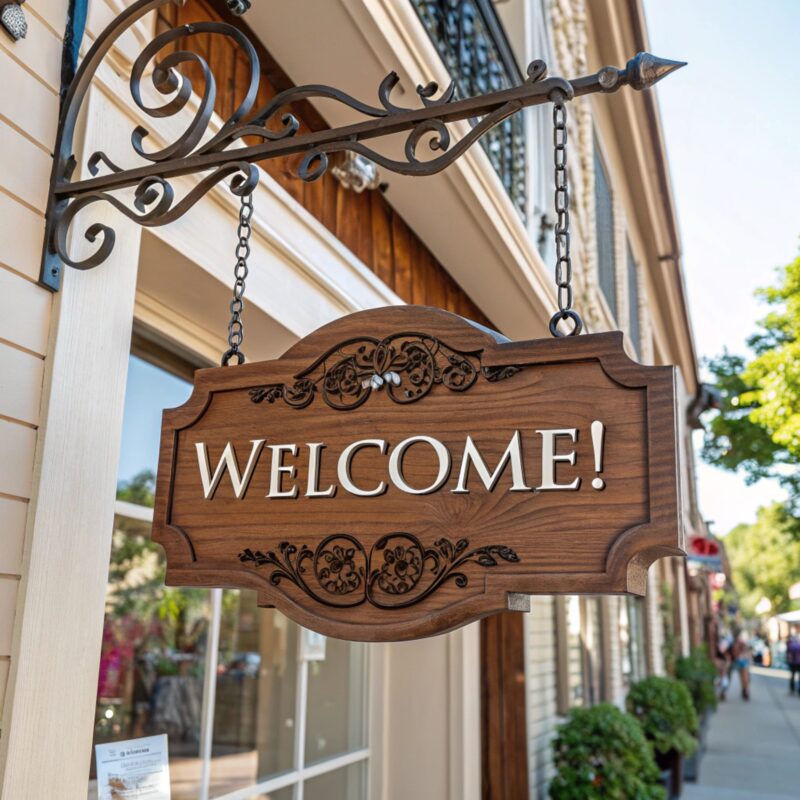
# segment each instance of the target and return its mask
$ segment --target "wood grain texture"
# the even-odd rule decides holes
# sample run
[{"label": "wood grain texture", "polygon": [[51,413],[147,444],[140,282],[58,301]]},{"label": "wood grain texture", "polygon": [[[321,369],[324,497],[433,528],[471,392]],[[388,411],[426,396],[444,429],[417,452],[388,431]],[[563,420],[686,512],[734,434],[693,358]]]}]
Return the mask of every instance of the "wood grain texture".
[{"label": "wood grain texture", "polygon": [[[437,634],[507,607],[507,593],[644,593],[647,566],[660,556],[683,553],[679,521],[673,368],[640,366],[624,355],[621,333],[515,343],[452,314],[435,309],[406,306],[360,312],[334,322],[307,336],[276,361],[198,371],[193,395],[184,406],[164,413],[154,533],[167,552],[169,584],[255,588],[261,605],[274,606],[307,627],[341,638],[383,641]],[[439,342],[445,365],[469,359],[477,371],[473,381],[459,390],[441,381],[413,402],[394,402],[386,390],[354,391],[362,400],[356,409],[340,410],[326,403],[324,387],[336,382],[336,365],[353,350],[401,333],[406,343],[411,333]],[[338,485],[337,460],[344,447],[359,439],[383,439],[390,449],[407,437],[426,435],[443,442],[453,456],[448,477],[437,492],[412,496],[389,483],[387,456],[374,447],[362,450],[353,463],[353,480],[365,488],[390,484],[380,497],[357,497],[338,487],[334,498],[304,497],[309,466],[308,442],[324,442],[318,486]],[[454,493],[465,440],[471,435],[491,470],[498,464],[515,431],[520,431],[526,484],[532,491],[510,491],[512,475],[508,467],[490,492],[472,471],[468,494]],[[229,477],[224,475],[212,499],[205,499],[198,468],[197,442],[206,444],[212,471],[231,441],[243,470],[253,440],[266,440],[243,498],[236,500]],[[576,465],[558,464],[556,481],[582,480],[578,491],[536,491],[542,480],[541,429],[577,428],[578,442],[560,441],[559,452],[576,451]],[[286,490],[297,480],[298,498],[269,498],[271,445],[298,444],[298,455],[284,460],[297,471],[281,485]],[[434,484],[439,466],[427,446],[409,450],[404,475],[412,487]],[[593,490],[594,452],[589,431],[593,419],[605,424],[604,491]],[[462,554],[489,547],[494,558],[482,563],[479,554],[461,566],[440,540],[467,541]],[[338,576],[361,576],[358,590],[319,572],[333,562]],[[295,392],[305,376],[318,382],[299,409]],[[380,592],[381,577],[406,578],[406,584]],[[520,369],[500,380],[488,379],[506,365]],[[400,398],[414,377],[401,371]],[[241,560],[246,551],[272,558]],[[250,391],[261,390],[262,402],[252,402]],[[271,403],[262,392],[279,387]],[[517,558],[503,558],[503,547],[511,549]],[[283,541],[298,549],[280,551]],[[303,546],[311,553],[298,563]],[[403,561],[400,576],[392,559]]]}]

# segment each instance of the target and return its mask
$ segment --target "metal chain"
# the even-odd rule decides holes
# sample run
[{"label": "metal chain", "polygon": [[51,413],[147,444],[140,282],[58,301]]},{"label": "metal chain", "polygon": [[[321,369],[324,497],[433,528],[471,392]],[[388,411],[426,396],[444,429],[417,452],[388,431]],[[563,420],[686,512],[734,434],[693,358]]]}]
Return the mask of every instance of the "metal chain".
[{"label": "metal chain", "polygon": [[241,196],[241,202],[237,232],[238,242],[235,249],[236,261],[234,272],[233,298],[230,304],[231,317],[228,326],[228,340],[229,348],[224,354],[221,361],[222,366],[228,366],[230,359],[235,356],[239,365],[245,364],[245,355],[240,349],[244,336],[243,318],[245,283],[249,271],[247,262],[251,251],[249,241],[252,233],[251,222],[253,211],[252,193]]},{"label": "metal chain", "polygon": [[[549,329],[552,335],[556,337],[579,334],[583,326],[581,318],[573,308],[572,267],[570,248],[570,231],[569,194],[567,164],[567,112],[563,94],[559,93],[555,97],[553,109],[553,129],[556,224],[554,228],[556,252],[555,281],[557,288],[557,300],[559,309],[550,320]],[[571,320],[572,328],[567,334],[561,331],[558,324],[565,320]]]}]

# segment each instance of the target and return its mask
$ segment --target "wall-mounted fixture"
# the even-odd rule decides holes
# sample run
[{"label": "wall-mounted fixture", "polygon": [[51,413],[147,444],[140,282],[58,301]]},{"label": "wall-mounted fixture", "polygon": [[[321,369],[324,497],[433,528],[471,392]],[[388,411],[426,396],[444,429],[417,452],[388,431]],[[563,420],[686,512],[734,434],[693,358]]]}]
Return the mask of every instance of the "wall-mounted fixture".
[{"label": "wall-mounted fixture", "polygon": [[25,38],[28,31],[28,24],[23,10],[21,6],[26,0],[16,0],[13,2],[7,3],[0,7],[0,23],[7,34],[15,41]]},{"label": "wall-mounted fixture", "polygon": [[332,173],[346,189],[359,193],[365,190],[373,190],[379,188],[381,184],[381,176],[376,164],[366,157],[358,153],[346,152],[340,163],[332,168]]},{"label": "wall-mounted fixture", "polygon": [[251,0],[226,0],[228,8],[234,15],[241,16],[249,10],[251,6]]}]

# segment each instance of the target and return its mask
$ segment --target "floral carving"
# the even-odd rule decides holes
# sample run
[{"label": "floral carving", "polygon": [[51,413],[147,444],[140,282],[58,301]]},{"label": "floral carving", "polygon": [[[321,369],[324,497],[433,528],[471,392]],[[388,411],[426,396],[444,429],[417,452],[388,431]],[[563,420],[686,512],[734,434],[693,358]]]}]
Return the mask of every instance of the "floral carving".
[{"label": "floral carving", "polygon": [[403,532],[395,532],[379,539],[368,552],[356,538],[348,534],[338,534],[326,537],[313,551],[305,545],[298,547],[288,542],[280,542],[277,552],[246,549],[239,554],[239,561],[259,567],[272,566],[268,581],[276,587],[286,579],[318,602],[332,607],[352,607],[367,603],[381,609],[396,609],[411,606],[425,599],[445,583],[452,580],[458,588],[467,588],[470,579],[463,569],[470,564],[485,568],[498,567],[502,561],[515,564],[520,561],[516,551],[506,545],[489,545],[469,550],[469,539],[463,538],[454,543],[446,538],[437,539],[431,547],[425,547],[415,535]]},{"label": "floral carving", "polygon": [[336,545],[331,548],[322,551],[320,558],[315,561],[315,572],[320,585],[327,591],[334,594],[348,594],[356,590],[362,584],[362,579],[355,564],[354,558],[356,551],[355,547]]},{"label": "floral carving", "polygon": [[429,335],[421,333],[397,333],[382,339],[365,336],[351,339],[332,348],[306,370],[298,374],[293,384],[271,384],[250,390],[251,401],[255,403],[283,401],[292,408],[304,408],[311,404],[318,393],[328,406],[337,410],[350,410],[361,406],[373,392],[384,390],[393,402],[404,404],[415,402],[425,396],[436,386],[443,386],[453,392],[466,391],[474,385],[480,376],[492,383],[512,376],[523,368],[516,366],[483,367],[481,363],[482,350],[460,351]]},{"label": "floral carving", "polygon": [[383,564],[377,572],[375,580],[380,588],[388,594],[402,595],[412,590],[419,582],[423,573],[423,554],[421,548],[412,539],[407,543],[390,545],[383,549]]}]

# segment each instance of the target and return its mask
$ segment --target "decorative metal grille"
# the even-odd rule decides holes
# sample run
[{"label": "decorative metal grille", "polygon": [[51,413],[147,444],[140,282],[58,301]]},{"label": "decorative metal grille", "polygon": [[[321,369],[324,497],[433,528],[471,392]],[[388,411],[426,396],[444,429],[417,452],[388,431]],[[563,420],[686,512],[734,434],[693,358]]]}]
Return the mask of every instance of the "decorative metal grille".
[{"label": "decorative metal grille", "polygon": [[[519,84],[523,79],[499,20],[489,0],[410,0],[436,47],[457,87],[457,93],[463,97],[510,88]],[[520,114],[508,119],[485,135],[481,142],[514,205],[523,217],[526,212],[526,162],[524,120]]]},{"label": "decorative metal grille", "polygon": [[598,261],[598,276],[599,284],[614,318],[618,320],[618,310],[614,253],[614,223],[613,200],[608,178],[603,161],[595,144],[594,161],[595,183],[596,223],[597,255]]}]

